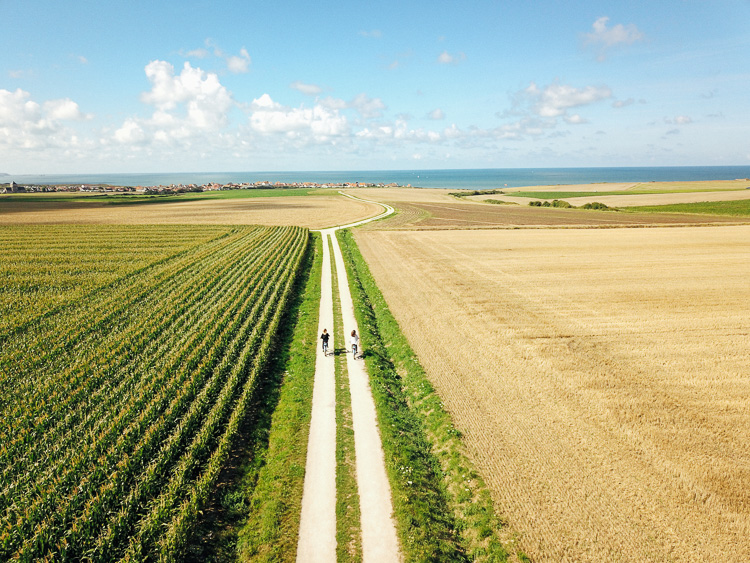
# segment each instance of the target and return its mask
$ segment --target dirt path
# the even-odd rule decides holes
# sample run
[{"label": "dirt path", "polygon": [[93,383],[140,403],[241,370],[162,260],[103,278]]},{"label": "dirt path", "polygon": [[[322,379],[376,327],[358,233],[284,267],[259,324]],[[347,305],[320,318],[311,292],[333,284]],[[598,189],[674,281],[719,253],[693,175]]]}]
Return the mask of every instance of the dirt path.
[{"label": "dirt path", "polygon": [[[336,561],[335,478],[336,474],[335,451],[336,444],[334,366],[333,356],[325,357],[319,348],[317,357],[305,483],[303,495],[297,561],[301,562]],[[389,563],[402,561],[396,533],[390,487],[385,469],[384,458],[375,409],[364,361],[349,354],[347,358],[355,442],[356,469],[361,512],[363,558],[365,562]],[[344,333],[348,335],[353,330],[358,330],[341,251],[333,229],[321,230],[324,248],[319,333],[326,327],[333,337],[333,324],[331,259],[328,244],[329,236],[332,242],[342,310]],[[385,212],[370,219],[338,228],[351,227],[389,215],[394,209],[385,205]],[[333,351],[333,339],[328,344]],[[348,198],[359,199],[345,193]]]},{"label": "dirt path", "polygon": [[317,355],[313,393],[313,404],[308,445],[297,556],[299,562],[327,562],[336,560],[336,431],[335,408],[336,404],[334,362],[333,351],[335,347],[333,323],[332,278],[328,234],[323,232],[323,257],[318,335],[326,328],[330,333],[329,348],[331,355],[325,356],[319,346]]}]

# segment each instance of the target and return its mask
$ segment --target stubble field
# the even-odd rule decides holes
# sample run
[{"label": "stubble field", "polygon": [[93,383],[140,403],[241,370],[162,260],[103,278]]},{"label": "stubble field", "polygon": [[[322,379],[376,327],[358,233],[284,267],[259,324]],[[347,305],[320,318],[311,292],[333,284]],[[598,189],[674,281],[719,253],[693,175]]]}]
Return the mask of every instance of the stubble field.
[{"label": "stubble field", "polygon": [[337,194],[323,195],[268,197],[253,197],[230,199],[177,200],[127,204],[111,204],[87,201],[85,197],[64,199],[45,197],[46,194],[34,194],[21,197],[0,196],[0,224],[115,224],[132,225],[155,224],[187,224],[264,225],[269,226],[292,225],[315,229],[319,229],[352,222],[376,215],[383,210],[380,206],[343,197]]},{"label": "stubble field", "polygon": [[750,561],[750,273],[750,226],[724,226],[699,228],[400,231],[358,231],[356,239],[388,303],[451,413],[511,527],[519,532],[523,549],[536,561]]},{"label": "stubble field", "polygon": [[[530,198],[490,195],[484,197],[499,200],[514,200],[510,205],[493,205],[471,197],[458,198],[451,196],[447,189],[399,189],[356,189],[348,192],[364,198],[391,204],[398,210],[396,214],[382,221],[364,226],[365,230],[436,230],[461,229],[595,227],[602,228],[630,226],[635,227],[658,225],[695,225],[749,222],[743,218],[715,215],[692,215],[677,213],[620,213],[613,211],[529,207]],[[694,193],[680,193],[677,200],[669,194],[662,193],[648,197],[648,204],[673,203],[677,201],[697,201]],[[585,204],[582,197],[571,201],[577,206]],[[619,197],[638,198],[642,196],[630,195]],[[711,195],[702,191],[699,196]],[[596,200],[605,201],[600,195]],[[741,195],[747,193],[735,191]]]}]

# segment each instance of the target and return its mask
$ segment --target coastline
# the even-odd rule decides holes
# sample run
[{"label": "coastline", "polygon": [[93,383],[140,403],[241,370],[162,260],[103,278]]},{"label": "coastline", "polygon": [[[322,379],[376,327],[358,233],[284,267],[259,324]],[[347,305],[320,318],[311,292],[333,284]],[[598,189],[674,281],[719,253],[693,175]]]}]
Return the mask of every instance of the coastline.
[{"label": "coastline", "polygon": [[7,184],[13,181],[21,185],[68,185],[153,186],[263,183],[269,185],[280,183],[287,185],[302,184],[392,184],[428,188],[451,189],[494,189],[514,187],[633,182],[727,180],[750,179],[750,165],[733,166],[630,167],[566,168],[515,168],[473,169],[351,171],[281,171],[150,173],[116,173],[15,175],[6,173],[0,176],[0,184]]}]

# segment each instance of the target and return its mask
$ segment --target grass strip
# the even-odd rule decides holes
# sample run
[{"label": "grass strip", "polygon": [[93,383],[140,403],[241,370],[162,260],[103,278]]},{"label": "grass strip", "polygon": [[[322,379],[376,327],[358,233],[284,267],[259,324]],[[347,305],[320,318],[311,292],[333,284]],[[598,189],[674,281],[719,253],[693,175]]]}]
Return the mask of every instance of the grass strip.
[{"label": "grass strip", "polygon": [[[354,563],[362,560],[361,512],[357,485],[355,447],[352,412],[346,353],[346,345],[347,339],[344,331],[336,265],[332,258],[332,279],[334,323],[337,328],[334,337],[334,343],[338,343],[334,351],[336,386],[336,480],[337,498],[336,507],[337,529],[337,562],[342,563]],[[334,252],[329,246],[332,257]]]},{"label": "grass strip", "polygon": [[664,205],[644,206],[623,207],[619,208],[620,211],[629,212],[660,213],[678,213],[731,216],[745,217],[750,216],[750,200],[703,202]]},{"label": "grass strip", "polygon": [[230,463],[223,475],[219,477],[217,489],[189,552],[188,561],[291,561],[295,560],[311,405],[315,359],[315,349],[320,293],[321,251],[320,236],[312,234],[313,241],[296,288],[297,299],[290,304],[290,309],[280,329],[276,351],[263,378],[263,386],[254,402],[250,420],[245,423],[235,451],[230,454]]},{"label": "grass strip", "polygon": [[376,408],[388,475],[391,485],[398,535],[407,561],[467,561],[466,554],[456,530],[455,520],[448,507],[448,500],[441,476],[442,471],[427,439],[422,422],[411,407],[400,375],[388,349],[392,335],[384,332],[378,318],[377,289],[349,231],[343,231],[340,237],[364,355]]},{"label": "grass strip", "polygon": [[[408,561],[466,561],[489,562],[510,560],[513,540],[503,522],[496,514],[488,489],[466,454],[460,433],[456,428],[388,307],[349,231],[344,231],[339,238],[347,267],[366,360],[377,408],[387,467],[391,481],[400,537]],[[513,559],[527,560],[524,554],[515,551]]]}]

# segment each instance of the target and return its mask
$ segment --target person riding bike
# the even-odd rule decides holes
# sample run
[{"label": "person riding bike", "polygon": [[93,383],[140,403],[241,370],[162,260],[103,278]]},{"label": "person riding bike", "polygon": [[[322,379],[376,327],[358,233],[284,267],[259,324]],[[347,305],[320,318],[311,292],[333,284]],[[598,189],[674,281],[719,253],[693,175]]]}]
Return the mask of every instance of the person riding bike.
[{"label": "person riding bike", "polygon": [[320,338],[322,341],[322,348],[324,355],[328,356],[327,355],[329,336],[330,336],[326,329],[324,328]]},{"label": "person riding bike", "polygon": [[356,359],[357,355],[359,340],[356,330],[352,330],[351,335],[351,344],[352,348],[353,358]]}]

